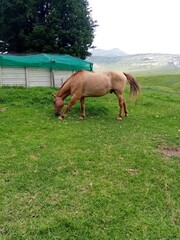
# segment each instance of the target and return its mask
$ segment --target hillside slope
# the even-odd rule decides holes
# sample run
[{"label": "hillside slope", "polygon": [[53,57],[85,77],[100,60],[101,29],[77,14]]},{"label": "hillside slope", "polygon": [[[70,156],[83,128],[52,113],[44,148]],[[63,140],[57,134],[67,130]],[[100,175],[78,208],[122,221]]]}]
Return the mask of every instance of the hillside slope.
[{"label": "hillside slope", "polygon": [[102,70],[109,70],[107,69],[119,70],[135,72],[142,73],[180,73],[180,55],[170,54],[157,54],[159,53],[153,54],[144,54],[128,55],[123,52],[122,52],[121,56],[120,53],[121,49],[119,52],[119,56],[111,54],[111,51],[109,51],[107,56],[107,51],[103,53],[101,49],[99,56],[97,50],[94,55],[92,51],[92,56],[87,58],[87,60],[94,63],[94,69],[95,71]]}]

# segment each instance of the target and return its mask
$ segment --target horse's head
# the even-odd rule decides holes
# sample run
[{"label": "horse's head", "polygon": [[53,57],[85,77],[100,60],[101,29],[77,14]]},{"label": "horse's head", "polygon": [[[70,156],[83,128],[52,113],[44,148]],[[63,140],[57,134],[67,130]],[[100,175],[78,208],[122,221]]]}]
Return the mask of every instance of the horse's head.
[{"label": "horse's head", "polygon": [[61,111],[64,105],[64,100],[62,98],[55,95],[53,95],[54,97],[54,112],[56,116],[60,116],[61,115]]}]

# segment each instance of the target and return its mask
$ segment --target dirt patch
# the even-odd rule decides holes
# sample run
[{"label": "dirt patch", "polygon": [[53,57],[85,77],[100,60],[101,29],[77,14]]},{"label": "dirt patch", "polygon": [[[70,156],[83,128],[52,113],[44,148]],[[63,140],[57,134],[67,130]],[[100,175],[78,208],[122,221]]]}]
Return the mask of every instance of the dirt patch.
[{"label": "dirt patch", "polygon": [[174,147],[176,148],[170,147],[161,147],[157,149],[159,150],[158,151],[163,155],[167,157],[169,157],[178,156],[179,158],[180,154],[180,147]]}]

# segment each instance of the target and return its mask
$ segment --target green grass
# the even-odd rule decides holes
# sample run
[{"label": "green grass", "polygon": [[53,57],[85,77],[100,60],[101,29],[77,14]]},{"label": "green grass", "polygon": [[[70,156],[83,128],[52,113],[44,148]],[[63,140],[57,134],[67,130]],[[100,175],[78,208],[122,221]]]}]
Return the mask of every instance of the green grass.
[{"label": "green grass", "polygon": [[65,239],[90,240],[136,239],[145,240],[164,239],[168,240],[180,239],[179,217],[180,213],[179,196],[179,156],[169,157],[161,154],[157,149],[164,148],[178,148],[180,128],[179,124],[180,108],[180,75],[163,75],[161,76],[142,76],[137,77],[142,87],[142,94],[136,103],[132,103],[128,100],[129,92],[129,85],[125,91],[129,113],[129,117],[119,121],[115,120],[118,114],[118,103],[114,93],[101,98],[92,98],[86,99],[86,106],[87,118],[83,121],[79,120],[80,112],[80,107],[78,103],[73,107],[64,121],[60,121],[53,115],[53,100],[51,95],[57,89],[47,88],[0,88],[0,121],[0,239],[4,240],[19,239],[26,240]]}]

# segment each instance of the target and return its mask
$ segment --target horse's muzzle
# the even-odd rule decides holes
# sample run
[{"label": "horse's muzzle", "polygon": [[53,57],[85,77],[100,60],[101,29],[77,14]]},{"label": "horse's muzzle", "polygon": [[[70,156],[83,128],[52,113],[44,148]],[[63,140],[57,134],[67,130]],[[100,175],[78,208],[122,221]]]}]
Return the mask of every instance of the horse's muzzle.
[{"label": "horse's muzzle", "polygon": [[61,114],[59,112],[55,112],[55,116],[59,117]]}]

